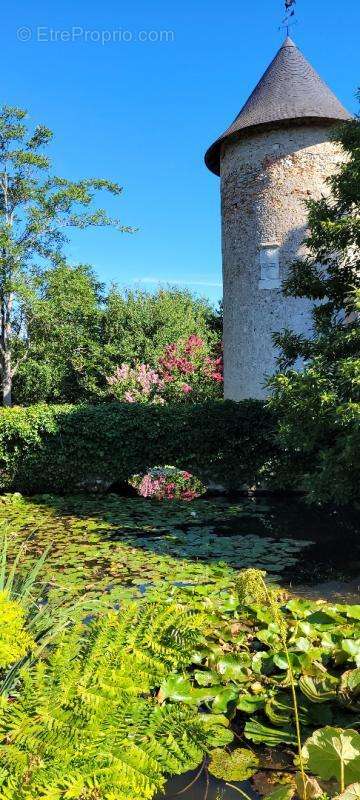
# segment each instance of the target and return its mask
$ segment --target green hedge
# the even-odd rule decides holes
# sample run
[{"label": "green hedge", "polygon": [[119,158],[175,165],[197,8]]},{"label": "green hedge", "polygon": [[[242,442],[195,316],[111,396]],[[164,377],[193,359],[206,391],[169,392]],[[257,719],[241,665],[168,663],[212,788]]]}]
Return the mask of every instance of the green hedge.
[{"label": "green hedge", "polygon": [[110,484],[126,481],[130,475],[157,464],[171,464],[188,469],[203,478],[224,484],[231,488],[244,483],[253,484],[259,476],[262,466],[274,454],[273,435],[274,423],[270,413],[259,401],[250,400],[239,403],[215,401],[193,406],[155,406],[120,404],[116,403],[93,406],[51,406],[41,405],[0,410],[0,488],[28,493],[39,492],[70,492],[88,489],[97,482]]}]

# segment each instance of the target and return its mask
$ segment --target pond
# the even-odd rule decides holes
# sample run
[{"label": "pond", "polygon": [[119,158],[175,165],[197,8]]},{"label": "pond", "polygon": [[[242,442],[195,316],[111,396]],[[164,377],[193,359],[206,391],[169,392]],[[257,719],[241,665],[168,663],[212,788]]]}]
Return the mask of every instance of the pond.
[{"label": "pond", "polygon": [[[266,570],[271,577],[298,594],[308,597],[326,597],[338,602],[359,603],[360,553],[359,520],[356,512],[310,508],[300,499],[219,497],[198,500],[191,503],[159,502],[117,495],[56,497],[48,495],[29,498],[14,494],[0,497],[0,522],[8,534],[13,554],[22,542],[26,548],[26,563],[37,558],[49,546],[44,571],[52,595],[56,595],[103,597],[116,606],[124,597],[139,596],[158,581],[180,584],[206,584],[224,581],[225,586],[237,570],[251,566]],[[203,771],[195,783],[195,773],[171,780],[166,799],[178,797],[187,800],[234,800],[240,796],[237,791],[210,777]],[[250,783],[238,784],[253,798],[258,797]]]},{"label": "pond", "polygon": [[[224,782],[219,781],[204,772],[197,778],[197,773],[189,773],[188,775],[179,777],[170,782],[166,796],[162,796],[163,800],[177,800],[177,798],[187,800],[239,800],[240,795],[235,788],[230,788],[224,785]],[[260,796],[253,789],[249,781],[245,781],[247,782],[234,784],[239,788],[243,789],[252,800],[256,800]],[[162,800],[160,796],[157,800]]]},{"label": "pond", "polygon": [[347,602],[358,602],[358,585],[360,581],[360,520],[354,511],[310,509],[302,500],[231,498],[200,499],[191,503],[160,502],[116,495],[56,497],[48,495],[29,498],[14,494],[0,497],[0,522],[8,528],[14,547],[26,541],[27,559],[36,557],[50,546],[45,568],[47,577],[55,592],[109,594],[117,602],[122,596],[143,593],[148,586],[160,580],[182,583],[197,583],[227,580],[235,570],[251,566],[266,570],[271,577],[302,595],[312,597],[320,596]]}]

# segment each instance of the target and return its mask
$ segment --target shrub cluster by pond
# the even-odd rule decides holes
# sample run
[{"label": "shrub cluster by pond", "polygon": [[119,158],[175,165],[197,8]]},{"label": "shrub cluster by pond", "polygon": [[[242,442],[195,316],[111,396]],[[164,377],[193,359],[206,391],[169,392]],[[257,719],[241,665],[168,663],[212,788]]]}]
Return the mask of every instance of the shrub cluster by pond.
[{"label": "shrub cluster by pond", "polygon": [[126,482],[132,475],[144,472],[155,464],[170,464],[193,473],[203,480],[211,480],[235,487],[253,483],[260,478],[264,465],[274,453],[273,435],[274,425],[273,416],[260,401],[251,400],[240,403],[213,401],[198,405],[168,406],[112,403],[95,406],[53,406],[41,405],[0,410],[0,489],[14,489],[29,493],[40,491],[70,492],[110,486],[117,482]]},{"label": "shrub cluster by pond", "polygon": [[199,479],[186,470],[180,470],[170,465],[166,465],[163,467],[153,467],[144,474],[135,475],[130,478],[129,484],[136,489],[139,495],[145,498],[151,498],[159,500],[181,500],[187,502],[191,501],[206,493],[206,488]]},{"label": "shrub cluster by pond", "polygon": [[[151,800],[164,789],[168,776],[201,766],[228,784],[254,777],[269,765],[269,747],[272,754],[272,771],[279,757],[278,744],[285,746],[281,768],[275,771],[273,800],[290,800],[295,794],[303,800],[321,796],[357,799],[360,770],[360,736],[358,732],[360,673],[360,607],[292,599],[284,591],[266,584],[262,572],[250,569],[224,585],[173,588],[156,586],[138,601],[123,601],[118,610],[94,608],[91,621],[69,623],[53,637],[50,649],[27,640],[27,657],[11,667],[16,683],[4,680],[0,704],[1,768],[0,797],[9,800],[38,800],[44,798],[83,800]],[[34,599],[23,593],[18,603],[23,622]],[[9,633],[0,628],[0,642]]]}]

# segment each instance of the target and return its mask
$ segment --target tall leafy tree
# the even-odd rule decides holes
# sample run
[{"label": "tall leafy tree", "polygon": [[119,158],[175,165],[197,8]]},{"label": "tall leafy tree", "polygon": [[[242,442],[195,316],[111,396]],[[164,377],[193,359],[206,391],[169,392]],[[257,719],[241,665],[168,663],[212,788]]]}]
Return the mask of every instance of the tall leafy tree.
[{"label": "tall leafy tree", "polygon": [[[345,159],[338,173],[330,179],[331,196],[309,203],[309,234],[307,238],[308,256],[294,264],[283,288],[286,295],[309,298],[314,301],[313,318],[313,337],[308,337],[286,330],[274,337],[276,345],[281,349],[279,373],[269,381],[274,394],[269,402],[279,416],[279,440],[283,456],[277,466],[278,480],[287,482],[290,473],[308,488],[314,500],[347,502],[359,497],[360,478],[358,453],[360,444],[360,139],[360,119],[356,118],[340,128],[335,137],[343,148]],[[300,372],[294,369],[295,362],[300,356],[305,368]]]},{"label": "tall leafy tree", "polygon": [[90,400],[99,395],[102,381],[105,389],[105,379],[101,380],[101,374],[105,372],[102,335],[103,321],[103,285],[99,283],[92,269],[85,265],[71,267],[62,265],[45,271],[39,280],[35,297],[32,296],[26,312],[28,320],[26,345],[20,337],[13,343],[13,354],[16,359],[21,358],[26,347],[27,358],[21,362],[14,378],[13,397],[16,404],[29,404],[42,401],[53,402],[78,402]]},{"label": "tall leafy tree", "polygon": [[137,361],[144,362],[156,367],[159,356],[163,354],[164,348],[171,343],[195,334],[201,337],[210,347],[221,340],[222,326],[221,314],[215,311],[206,299],[195,297],[187,290],[181,290],[173,287],[161,288],[156,293],[150,293],[139,290],[121,292],[118,287],[112,286],[106,299],[104,339],[106,344],[106,352],[110,362],[115,366],[122,362],[128,362],[132,364]]},{"label": "tall leafy tree", "polygon": [[[0,111],[0,358],[3,404],[9,406],[12,402],[12,387],[14,376],[28,353],[29,310],[36,282],[43,271],[65,264],[64,249],[69,227],[82,229],[92,226],[114,226],[122,232],[132,230],[122,225],[119,220],[111,218],[104,209],[94,207],[93,202],[98,190],[105,190],[116,197],[123,189],[116,183],[101,179],[88,179],[72,181],[51,174],[49,160],[43,152],[52,137],[52,132],[40,124],[31,133],[26,124],[26,111],[17,108],[5,107]],[[23,344],[21,355],[14,361],[13,344],[21,338]]]},{"label": "tall leafy tree", "polygon": [[[45,271],[38,277],[37,285],[28,302],[24,302],[27,325],[27,339],[13,335],[12,352],[14,360],[20,362],[13,383],[13,398],[15,403],[27,405],[36,402],[97,402],[110,397],[107,379],[124,361],[131,366],[142,363],[157,367],[159,357],[163,355],[167,345],[195,334],[204,341],[205,350],[214,355],[220,355],[221,317],[204,299],[193,297],[188,291],[168,288],[150,294],[142,291],[122,291],[113,285],[106,294],[92,269],[85,265],[73,267],[62,264]],[[26,358],[21,360],[25,351]]]}]

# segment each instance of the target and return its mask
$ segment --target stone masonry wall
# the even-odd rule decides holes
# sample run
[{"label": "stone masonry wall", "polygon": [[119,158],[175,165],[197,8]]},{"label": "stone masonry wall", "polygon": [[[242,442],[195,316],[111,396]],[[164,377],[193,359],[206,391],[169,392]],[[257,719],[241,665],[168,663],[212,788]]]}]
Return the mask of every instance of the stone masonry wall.
[{"label": "stone masonry wall", "polygon": [[279,280],[283,280],[291,262],[305,250],[302,244],[306,232],[307,210],[304,202],[309,198],[316,199],[327,193],[326,178],[334,172],[342,156],[339,146],[329,140],[330,132],[329,125],[313,126],[297,126],[253,134],[238,141],[223,144],[221,163],[222,240],[224,293],[224,331],[225,397],[236,400],[252,397],[260,398],[265,396],[264,381],[266,375],[273,373],[275,366],[275,354],[271,338],[271,332],[287,327],[299,332],[308,332],[311,328],[311,304],[306,300],[283,297],[280,288],[263,288],[269,286],[280,287],[280,282],[261,280],[263,273],[261,266],[269,251],[279,260]]}]

